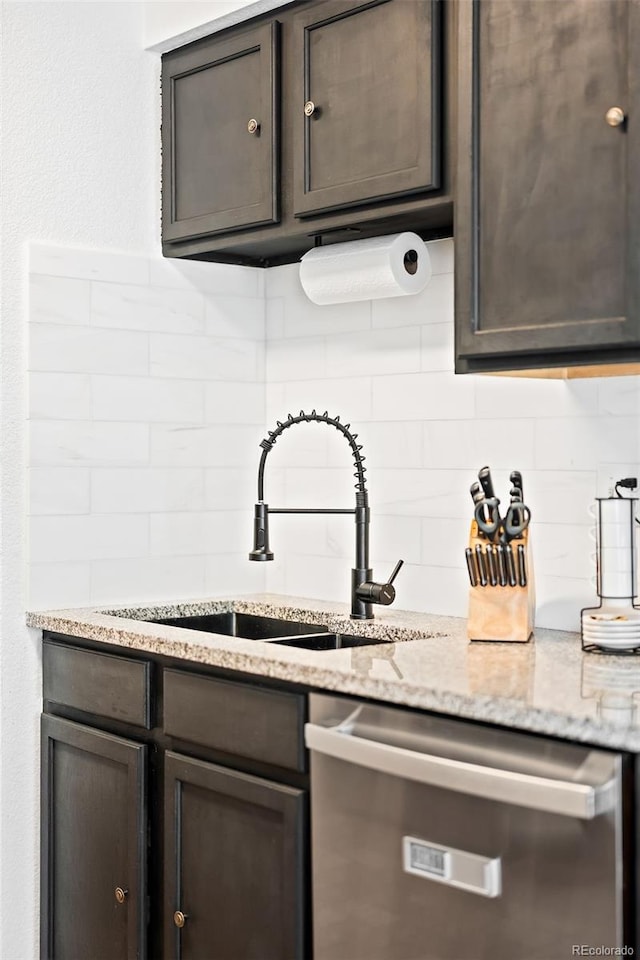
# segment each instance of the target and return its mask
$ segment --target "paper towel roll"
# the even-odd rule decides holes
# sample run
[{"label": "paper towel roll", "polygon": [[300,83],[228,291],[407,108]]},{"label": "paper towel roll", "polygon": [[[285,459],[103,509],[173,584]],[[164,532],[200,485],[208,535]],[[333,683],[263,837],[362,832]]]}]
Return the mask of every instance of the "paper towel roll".
[{"label": "paper towel roll", "polygon": [[418,235],[409,232],[335,244],[314,248],[301,257],[300,278],[302,286],[310,300],[317,304],[330,304],[415,294],[423,290],[431,278],[430,258],[426,245]]}]

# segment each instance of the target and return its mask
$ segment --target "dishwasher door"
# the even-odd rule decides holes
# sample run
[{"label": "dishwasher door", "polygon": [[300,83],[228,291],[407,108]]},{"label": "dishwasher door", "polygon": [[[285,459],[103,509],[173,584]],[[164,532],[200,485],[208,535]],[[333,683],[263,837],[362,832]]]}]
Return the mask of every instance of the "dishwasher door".
[{"label": "dishwasher door", "polygon": [[582,944],[599,948],[623,946],[621,772],[622,758],[619,754],[397,709],[373,706],[346,698],[312,695],[305,740],[311,751],[311,791],[314,928],[314,960],[568,960]]}]

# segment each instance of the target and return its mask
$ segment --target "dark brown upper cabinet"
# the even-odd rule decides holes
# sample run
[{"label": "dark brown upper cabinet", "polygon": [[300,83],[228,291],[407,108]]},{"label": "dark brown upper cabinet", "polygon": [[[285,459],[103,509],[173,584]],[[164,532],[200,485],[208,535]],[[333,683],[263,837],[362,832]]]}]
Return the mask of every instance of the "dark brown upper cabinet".
[{"label": "dark brown upper cabinet", "polygon": [[212,44],[200,43],[174,53],[163,62],[163,238],[170,241],[226,232],[277,221],[279,213],[278,141],[279,133],[278,112],[279,102],[278,23],[270,22]]},{"label": "dark brown upper cabinet", "polygon": [[297,218],[370,202],[435,189],[440,186],[440,37],[438,4],[401,0],[376,0],[367,3],[338,0],[303,10],[293,21],[298,119],[294,126],[294,211]]},{"label": "dark brown upper cabinet", "polygon": [[451,163],[454,117],[450,108],[453,87],[456,4],[433,0],[307,0],[277,10],[277,20],[268,14],[163,55],[163,251],[164,255],[266,266],[295,261],[315,244],[413,230],[426,239],[451,234],[453,218]]},{"label": "dark brown upper cabinet", "polygon": [[640,5],[637,0],[560,0],[551,4],[530,0],[467,0],[459,5],[458,90],[458,152],[455,213],[456,369],[460,372],[575,367],[640,361],[640,77],[636,57],[640,46]]}]

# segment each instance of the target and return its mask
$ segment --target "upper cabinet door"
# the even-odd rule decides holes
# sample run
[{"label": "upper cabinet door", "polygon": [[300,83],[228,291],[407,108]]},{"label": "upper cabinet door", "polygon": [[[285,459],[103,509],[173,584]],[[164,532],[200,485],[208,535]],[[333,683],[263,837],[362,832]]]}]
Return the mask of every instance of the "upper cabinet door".
[{"label": "upper cabinet door", "polygon": [[365,3],[348,0],[333,0],[302,11],[294,20],[296,80],[292,97],[295,181],[294,188],[294,213],[299,217],[435,189],[440,186],[440,96],[440,12],[437,0],[375,0]]},{"label": "upper cabinet door", "polygon": [[640,348],[639,274],[640,270],[640,137],[638,53],[640,46],[640,6],[636,0],[558,0],[552,4],[532,0],[481,0],[459,4],[459,136],[455,220],[457,361],[459,371],[554,366],[564,356],[569,364],[622,359]]},{"label": "upper cabinet door", "polygon": [[168,54],[163,59],[163,106],[162,129],[163,163],[163,237],[167,240],[177,240],[224,232],[278,221],[278,65],[277,60],[278,22],[271,22],[230,39],[213,38]]}]

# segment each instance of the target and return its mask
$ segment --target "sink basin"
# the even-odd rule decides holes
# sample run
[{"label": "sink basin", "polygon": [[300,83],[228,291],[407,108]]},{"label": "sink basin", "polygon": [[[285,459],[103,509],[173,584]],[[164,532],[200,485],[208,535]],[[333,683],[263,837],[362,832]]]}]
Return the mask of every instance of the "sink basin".
[{"label": "sink basin", "polygon": [[330,650],[360,646],[380,644],[386,642],[370,637],[363,637],[326,632],[313,635],[291,637],[273,641],[278,645],[284,645],[312,650]]},{"label": "sink basin", "polygon": [[299,637],[304,634],[322,634],[327,632],[327,628],[320,625],[241,613],[225,612],[205,615],[150,619],[149,622],[163,624],[200,631],[247,639],[272,640],[279,638]]}]

